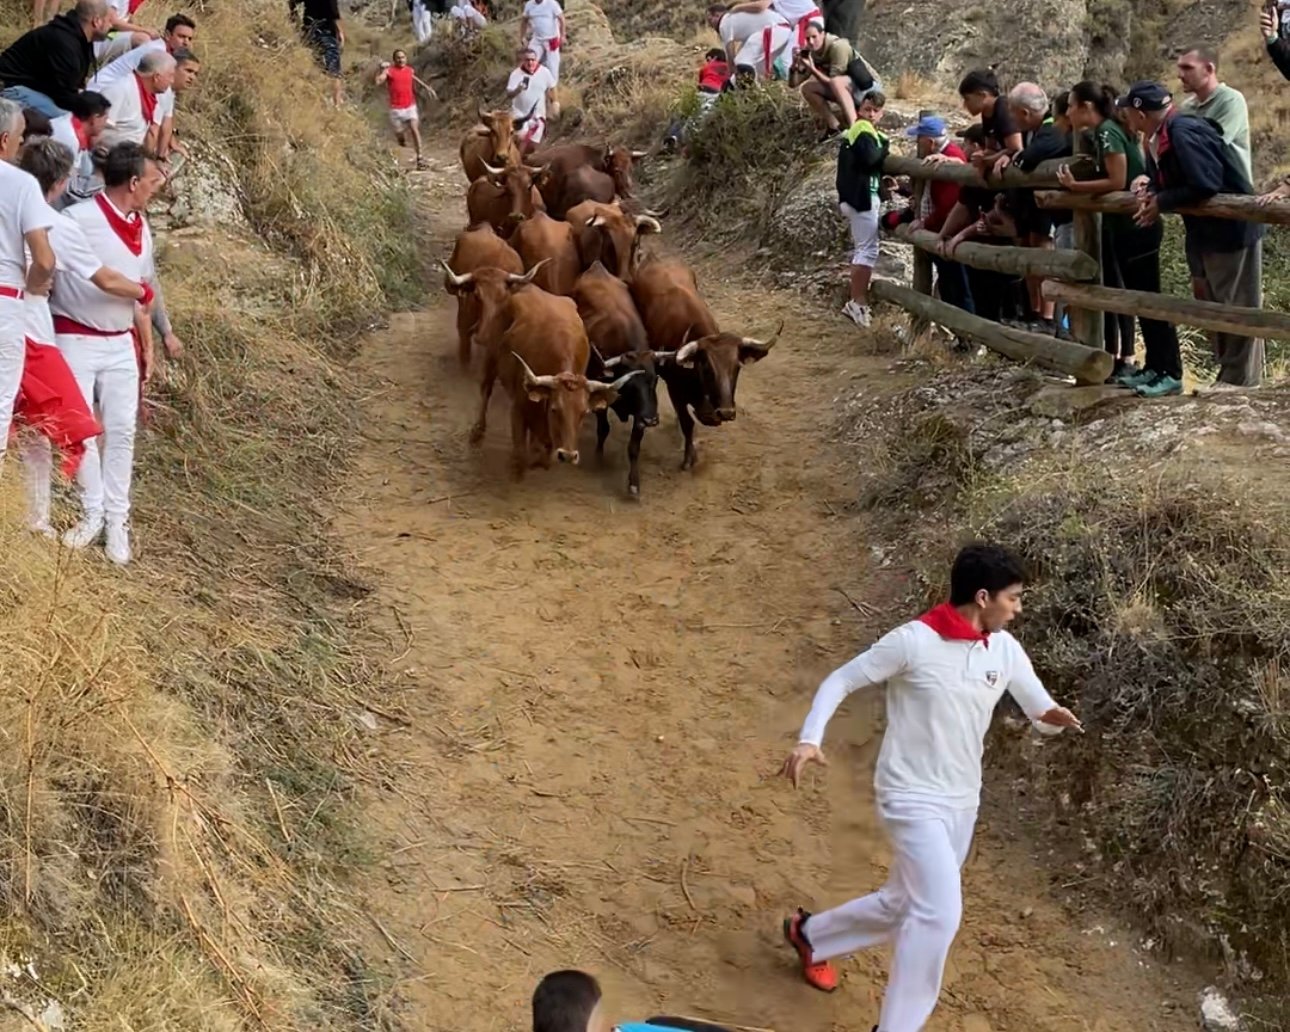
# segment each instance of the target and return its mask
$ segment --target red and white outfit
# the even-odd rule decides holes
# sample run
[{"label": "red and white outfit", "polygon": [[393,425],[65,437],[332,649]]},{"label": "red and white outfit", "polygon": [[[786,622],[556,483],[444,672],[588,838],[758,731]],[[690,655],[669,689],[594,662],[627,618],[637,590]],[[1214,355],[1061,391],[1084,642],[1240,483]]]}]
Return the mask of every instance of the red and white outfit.
[{"label": "red and white outfit", "polygon": [[825,23],[824,16],[814,0],[772,0],[771,9],[780,15],[793,29],[795,33],[791,46],[792,55],[806,46],[806,28],[813,23],[823,28]]},{"label": "red and white outfit", "polygon": [[411,18],[414,31],[418,44],[423,45],[429,42],[433,34],[433,24],[431,14],[424,0],[413,0],[411,8]]},{"label": "red and white outfit", "polygon": [[886,682],[887,726],[876,767],[875,780],[878,813],[891,841],[893,856],[887,883],[876,892],[808,918],[802,928],[816,963],[889,942],[894,948],[879,1026],[884,1032],[920,1032],[936,1005],[946,959],[962,914],[960,870],[968,855],[979,804],[983,740],[1000,697],[1007,691],[1040,731],[1053,734],[1061,730],[1036,721],[1055,706],[1019,643],[1005,630],[983,635],[947,603],[896,629],[828,677],[819,687],[799,740],[819,747],[829,720],[850,692]]},{"label": "red and white outfit", "polygon": [[522,141],[536,145],[542,141],[545,132],[548,91],[553,90],[556,82],[546,67],[539,65],[532,74],[520,68],[515,69],[508,79],[507,92],[518,89],[527,77],[529,84],[513,97],[511,103],[511,117],[517,125],[516,131]]},{"label": "red and white outfit", "polygon": [[411,65],[397,66],[392,65],[385,70],[389,105],[389,116],[392,124],[396,131],[401,131],[407,124],[415,124],[420,120],[414,93],[414,73]]},{"label": "red and white outfit", "polygon": [[[30,528],[50,534],[50,504],[52,461],[51,443],[62,452],[61,472],[68,477],[75,476],[86,452],[85,443],[103,432],[69,366],[57,347],[52,315],[47,298],[28,295],[25,300],[26,324],[26,361],[15,411],[15,422],[37,432],[24,441],[22,451],[27,477]],[[55,253],[57,276],[73,274],[89,279],[103,268],[76,221],[50,209],[52,220],[48,238]]]},{"label": "red and white outfit", "polygon": [[26,314],[24,303],[28,261],[25,246],[25,234],[52,227],[54,213],[45,202],[37,180],[29,174],[6,162],[0,160],[0,460],[7,447],[14,405],[19,390],[25,360]]},{"label": "red and white outfit", "polygon": [[523,9],[523,16],[527,18],[530,32],[526,45],[534,50],[542,66],[549,71],[553,84],[559,81],[561,50],[560,20],[564,12],[557,0],[527,0]]},{"label": "red and white outfit", "polygon": [[[105,93],[107,87],[136,72],[143,59],[150,53],[164,53],[169,51],[164,40],[158,39],[149,41],[133,49],[100,68],[90,79],[86,89],[91,91]],[[153,121],[159,125],[168,117],[172,117],[174,112],[175,95],[172,87],[161,93],[156,95],[156,108]]]},{"label": "red and white outfit", "polygon": [[[82,526],[94,530],[82,544],[89,544],[97,534],[95,527],[107,522],[111,547],[113,530],[121,531],[128,520],[135,434],[140,400],[141,372],[134,331],[135,302],[106,294],[85,277],[71,270],[59,273],[51,302],[56,340],[87,401],[97,404],[103,429],[97,448],[89,447],[78,473],[83,511]],[[70,207],[64,214],[81,228],[92,252],[105,264],[132,280],[152,285],[155,281],[152,235],[145,219],[137,213],[123,213],[102,193],[93,199]]]},{"label": "red and white outfit", "polygon": [[760,12],[730,12],[721,18],[717,31],[722,43],[728,50],[732,43],[740,44],[734,60],[736,67],[748,67],[754,71],[758,79],[770,79],[774,77],[775,64],[782,57],[787,57],[795,37],[794,31],[780,14],[772,9]]},{"label": "red and white outfit", "polygon": [[465,32],[472,32],[481,29],[487,25],[487,18],[480,10],[467,0],[458,0],[460,1],[449,8],[447,16],[461,27]]},{"label": "red and white outfit", "polygon": [[111,104],[107,124],[99,144],[109,147],[124,141],[142,144],[151,126],[161,126],[167,111],[160,103],[160,96],[150,91],[136,70],[103,86],[101,93]]}]

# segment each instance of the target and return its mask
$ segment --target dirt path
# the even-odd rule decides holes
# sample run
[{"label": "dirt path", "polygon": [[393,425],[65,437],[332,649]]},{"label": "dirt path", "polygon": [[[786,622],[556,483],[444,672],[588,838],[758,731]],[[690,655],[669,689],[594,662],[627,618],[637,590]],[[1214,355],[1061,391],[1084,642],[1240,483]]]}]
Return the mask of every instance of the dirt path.
[{"label": "dirt path", "polygon": [[[879,600],[899,587],[869,565],[861,518],[847,511],[855,492],[855,461],[826,442],[832,400],[859,379],[890,376],[879,361],[859,355],[839,320],[816,318],[789,295],[766,296],[733,282],[730,268],[700,267],[700,280],[721,321],[756,335],[791,317],[779,347],[741,380],[737,424],[699,432],[700,469],[681,474],[679,435],[664,400],[664,424],[644,442],[642,503],[624,500],[625,436],[616,425],[604,465],[536,471],[520,486],[507,479],[508,435],[500,401],[482,449],[465,443],[476,387],[455,367],[452,302],[434,287],[426,312],[400,317],[364,350],[358,373],[374,387],[366,404],[370,434],[342,500],[339,532],[382,581],[376,605],[408,688],[397,699],[412,725],[380,735],[390,791],[372,800],[373,840],[387,883],[372,885],[373,914],[411,963],[378,938],[408,977],[401,987],[411,1028],[464,1032],[527,1029],[528,998],[539,975],[558,966],[584,966],[601,976],[622,1020],[665,1011],[726,1017],[781,1032],[868,1031],[875,1018],[886,958],[876,952],[845,962],[843,989],[826,997],[803,986],[778,939],[779,917],[794,904],[829,905],[879,884],[886,855],[871,807],[874,707],[854,702],[834,723],[828,776],[797,795],[770,775],[789,744],[820,677],[902,613],[860,614],[844,597]],[[1171,1032],[1192,1027],[1184,994],[1118,940],[1061,911],[1027,851],[997,841],[986,827],[967,870],[967,921],[953,953],[942,1004],[929,1029],[968,1032]],[[429,245],[445,255],[460,218],[461,183],[453,172],[427,180],[443,229]]]}]

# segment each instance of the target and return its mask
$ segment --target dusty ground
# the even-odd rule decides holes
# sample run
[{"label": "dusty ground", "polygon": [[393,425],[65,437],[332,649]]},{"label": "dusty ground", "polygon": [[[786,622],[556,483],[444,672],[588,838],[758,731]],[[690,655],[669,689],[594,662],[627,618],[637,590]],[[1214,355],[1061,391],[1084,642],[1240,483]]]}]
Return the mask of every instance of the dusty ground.
[{"label": "dusty ground", "polygon": [[[719,1017],[780,1032],[867,1032],[875,1019],[886,959],[877,951],[845,962],[841,991],[825,997],[802,984],[778,935],[779,917],[794,905],[825,906],[873,888],[883,879],[886,850],[870,804],[877,711],[855,699],[831,728],[831,769],[797,794],[772,776],[822,675],[904,614],[882,605],[901,588],[896,574],[870,568],[863,519],[852,511],[854,461],[825,441],[831,406],[840,393],[891,374],[836,317],[817,318],[789,294],[764,294],[736,280],[729,265],[700,267],[700,281],[722,322],[756,336],[787,315],[790,324],[771,357],[744,373],[735,425],[699,431],[700,469],[679,473],[680,440],[664,398],[664,424],[645,438],[642,502],[625,501],[625,436],[616,425],[603,468],[595,463],[589,423],[583,468],[536,471],[520,486],[508,480],[505,403],[495,400],[491,431],[479,450],[466,444],[476,386],[456,367],[452,301],[432,285],[427,307],[374,336],[358,361],[369,430],[354,477],[342,493],[338,530],[380,583],[372,614],[392,640],[390,661],[405,686],[377,719],[389,790],[370,800],[372,841],[385,881],[371,885],[371,911],[413,1029],[471,1032],[526,1029],[528,998],[539,975],[558,966],[583,966],[601,976],[623,1020],[662,1011]],[[985,824],[967,870],[966,922],[952,955],[941,1006],[928,1028],[940,1032],[1171,1032],[1192,1028],[1195,985],[1146,963],[1109,918],[1063,911],[1036,859],[1043,844],[1004,842]],[[430,246],[445,256],[460,222],[464,181],[445,154],[422,180],[437,224]]]}]

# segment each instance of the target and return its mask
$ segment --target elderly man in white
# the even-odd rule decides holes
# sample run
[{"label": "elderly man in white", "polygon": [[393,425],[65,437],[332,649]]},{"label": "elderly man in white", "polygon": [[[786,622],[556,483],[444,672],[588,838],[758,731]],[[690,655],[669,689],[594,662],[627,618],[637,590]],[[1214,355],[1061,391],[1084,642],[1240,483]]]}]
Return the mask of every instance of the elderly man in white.
[{"label": "elderly man in white", "polygon": [[176,61],[172,55],[163,51],[152,51],[144,56],[135,71],[103,86],[100,91],[112,104],[102,142],[109,147],[121,142],[133,142],[154,149],[166,111],[160,100],[173,86],[176,72]]}]

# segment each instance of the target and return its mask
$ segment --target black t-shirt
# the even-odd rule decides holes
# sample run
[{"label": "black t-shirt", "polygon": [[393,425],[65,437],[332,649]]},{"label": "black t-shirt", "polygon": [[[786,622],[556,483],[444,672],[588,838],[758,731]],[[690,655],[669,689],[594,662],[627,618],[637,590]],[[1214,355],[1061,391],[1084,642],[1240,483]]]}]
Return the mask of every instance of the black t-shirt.
[{"label": "black t-shirt", "polygon": [[988,115],[983,113],[981,121],[982,126],[988,138],[994,142],[994,149],[1001,150],[1006,148],[1005,142],[1008,137],[1020,132],[1014,120],[1010,107],[1004,97],[998,97],[995,102],[993,113]]}]

